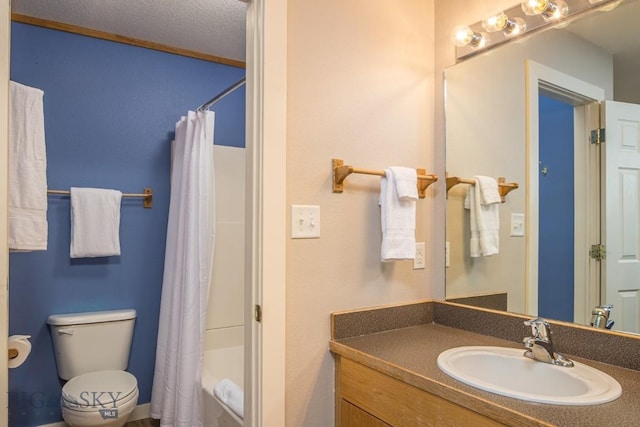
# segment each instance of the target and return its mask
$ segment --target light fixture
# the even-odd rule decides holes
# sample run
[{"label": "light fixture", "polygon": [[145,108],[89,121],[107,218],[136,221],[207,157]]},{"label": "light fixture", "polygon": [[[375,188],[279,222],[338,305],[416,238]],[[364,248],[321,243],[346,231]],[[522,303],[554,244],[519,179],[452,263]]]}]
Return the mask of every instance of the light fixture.
[{"label": "light fixture", "polygon": [[526,27],[526,23],[523,19],[518,17],[514,18],[511,18],[501,10],[499,10],[494,12],[487,18],[482,21],[482,26],[486,31],[491,32],[502,31],[505,36],[512,37],[525,31]]},{"label": "light fixture", "polygon": [[473,31],[469,26],[463,25],[455,27],[452,33],[452,41],[457,47],[469,46],[473,48],[482,48],[488,43],[488,38],[486,34],[480,33]]},{"label": "light fixture", "polygon": [[524,13],[528,15],[541,15],[545,21],[550,21],[559,19],[567,15],[569,10],[567,3],[562,0],[527,0],[521,3],[521,7]]},{"label": "light fixture", "polygon": [[619,5],[624,0],[517,0],[516,4],[504,10],[495,10],[492,14],[482,21],[476,22],[471,25],[460,25],[454,29],[451,39],[455,47],[455,54],[457,60],[473,56],[484,50],[493,49],[522,35],[548,27],[558,28],[568,25],[571,18],[590,11],[609,11]]}]

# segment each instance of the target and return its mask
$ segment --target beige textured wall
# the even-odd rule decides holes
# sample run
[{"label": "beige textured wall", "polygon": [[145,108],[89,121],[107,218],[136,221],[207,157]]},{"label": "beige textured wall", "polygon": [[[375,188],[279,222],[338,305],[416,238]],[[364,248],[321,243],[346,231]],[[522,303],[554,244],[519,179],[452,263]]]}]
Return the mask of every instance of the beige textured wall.
[{"label": "beige textured wall", "polygon": [[429,188],[427,198],[417,202],[417,241],[427,241],[427,269],[413,271],[411,262],[380,263],[380,213],[378,205],[379,177],[356,175],[348,177],[343,195],[331,192],[331,158],[338,157],[358,167],[381,169],[393,165],[434,169],[433,122],[433,0],[348,1],[326,0],[321,2],[289,1],[288,25],[287,204],[312,204],[321,206],[321,238],[287,240],[286,367],[286,426],[323,427],[333,425],[333,359],[328,349],[330,312],[347,309],[410,301],[433,296],[434,277],[442,276],[442,266],[433,264],[433,241],[443,241],[444,227],[434,232],[432,224],[435,206],[434,188]]}]

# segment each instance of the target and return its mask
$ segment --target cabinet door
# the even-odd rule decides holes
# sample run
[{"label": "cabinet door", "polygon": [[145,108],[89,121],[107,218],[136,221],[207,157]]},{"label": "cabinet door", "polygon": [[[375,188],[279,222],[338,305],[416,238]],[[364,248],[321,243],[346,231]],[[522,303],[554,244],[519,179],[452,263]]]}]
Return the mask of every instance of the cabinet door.
[{"label": "cabinet door", "polygon": [[[472,410],[466,408],[448,400],[430,393],[351,360],[341,357],[338,362],[337,375],[337,390],[340,401],[336,402],[337,408],[343,409],[342,401],[346,401],[383,424],[361,424],[364,426],[429,427],[451,426],[464,427],[495,427],[504,425]],[[344,416],[340,413],[337,417],[337,422],[341,422],[340,427],[356,426],[360,424],[344,424]]]},{"label": "cabinet door", "polygon": [[341,398],[341,406],[340,410],[341,422],[341,427],[391,427],[390,425],[382,421],[345,400]]}]

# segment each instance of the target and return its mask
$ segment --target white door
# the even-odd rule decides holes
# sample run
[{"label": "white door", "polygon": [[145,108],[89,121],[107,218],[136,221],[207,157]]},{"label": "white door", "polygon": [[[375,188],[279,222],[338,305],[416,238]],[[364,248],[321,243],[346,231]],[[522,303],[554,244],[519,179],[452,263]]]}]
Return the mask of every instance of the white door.
[{"label": "white door", "polygon": [[640,105],[609,101],[602,103],[601,120],[605,128],[605,140],[603,154],[604,178],[602,200],[602,241],[606,247],[606,258],[603,265],[603,278],[602,295],[605,302],[614,305],[611,317],[615,322],[614,330],[640,333],[640,145]]}]

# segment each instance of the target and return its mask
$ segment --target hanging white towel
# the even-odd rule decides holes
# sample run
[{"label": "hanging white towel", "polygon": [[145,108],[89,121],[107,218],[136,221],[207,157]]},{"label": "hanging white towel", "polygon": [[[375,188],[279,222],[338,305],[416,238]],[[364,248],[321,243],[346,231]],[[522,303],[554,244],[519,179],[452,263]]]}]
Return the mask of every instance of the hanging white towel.
[{"label": "hanging white towel", "polygon": [[72,187],[70,191],[71,203],[71,235],[70,258],[120,256],[119,230],[120,222],[120,209],[122,193],[116,190]]},{"label": "hanging white towel", "polygon": [[244,394],[242,388],[229,379],[223,379],[217,383],[214,388],[214,395],[229,408],[239,417],[243,419]]},{"label": "hanging white towel", "polygon": [[48,233],[47,210],[46,150],[45,143],[43,103],[44,91],[10,81],[9,159],[9,204],[8,208],[9,224],[9,249],[21,251],[46,250]]},{"label": "hanging white towel", "polygon": [[391,167],[384,170],[386,175],[381,180],[381,189],[379,201],[381,208],[381,219],[382,237],[381,258],[383,262],[411,259],[415,259],[415,227],[416,209],[415,204],[418,197],[417,190],[417,177],[416,170],[402,167]]},{"label": "hanging white towel", "polygon": [[470,244],[470,256],[475,257],[496,255],[499,251],[499,209],[501,198],[498,189],[497,181],[493,177],[475,176],[474,179],[475,185],[469,186],[464,204],[465,208],[470,210],[470,229],[471,233]]}]

